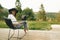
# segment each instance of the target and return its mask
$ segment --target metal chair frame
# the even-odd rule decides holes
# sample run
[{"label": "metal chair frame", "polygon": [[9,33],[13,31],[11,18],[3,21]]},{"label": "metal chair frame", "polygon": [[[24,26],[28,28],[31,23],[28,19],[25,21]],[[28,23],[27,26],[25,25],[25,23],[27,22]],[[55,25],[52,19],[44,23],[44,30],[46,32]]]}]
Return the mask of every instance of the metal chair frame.
[{"label": "metal chair frame", "polygon": [[[10,28],[9,31],[8,36],[8,40],[9,40],[14,37],[12,36],[15,34],[15,30],[18,29],[18,31],[17,40],[19,40],[19,29],[14,27],[11,20],[12,19],[4,18],[5,22],[8,26]],[[13,29],[13,34],[11,36],[11,29]]]}]

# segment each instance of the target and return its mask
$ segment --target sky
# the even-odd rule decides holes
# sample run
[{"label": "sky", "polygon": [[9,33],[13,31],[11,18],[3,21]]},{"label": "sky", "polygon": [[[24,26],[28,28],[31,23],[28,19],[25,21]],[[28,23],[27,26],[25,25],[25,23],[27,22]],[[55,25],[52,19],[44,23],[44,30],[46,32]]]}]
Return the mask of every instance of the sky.
[{"label": "sky", "polygon": [[[22,10],[28,7],[33,9],[34,12],[38,12],[39,11],[41,6],[39,5],[43,4],[44,6],[44,8],[46,12],[59,12],[60,10],[60,0],[20,0],[21,4]],[[0,0],[0,4],[4,7],[8,9],[14,8],[15,6],[15,1],[17,0]]]}]

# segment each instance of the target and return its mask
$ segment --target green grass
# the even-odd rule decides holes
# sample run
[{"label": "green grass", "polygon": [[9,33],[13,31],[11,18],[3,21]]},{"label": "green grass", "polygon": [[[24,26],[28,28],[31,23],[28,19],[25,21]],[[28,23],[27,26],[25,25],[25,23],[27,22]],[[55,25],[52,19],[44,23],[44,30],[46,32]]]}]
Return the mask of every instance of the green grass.
[{"label": "green grass", "polygon": [[[51,24],[49,22],[45,22],[33,21],[28,21],[28,28],[31,30],[50,30],[51,28]],[[4,21],[0,21],[0,28],[8,28],[8,27],[5,23]],[[21,28],[23,28],[22,26]]]},{"label": "green grass", "polygon": [[4,21],[0,21],[0,28],[8,28],[8,27]]},{"label": "green grass", "polygon": [[39,22],[35,21],[30,21],[29,23],[28,21],[29,27],[29,29],[38,30],[50,30],[51,28],[51,24],[50,24],[47,22],[41,22],[37,21]]},{"label": "green grass", "polygon": [[52,21],[53,22],[48,22],[51,24],[60,24],[60,22]]}]

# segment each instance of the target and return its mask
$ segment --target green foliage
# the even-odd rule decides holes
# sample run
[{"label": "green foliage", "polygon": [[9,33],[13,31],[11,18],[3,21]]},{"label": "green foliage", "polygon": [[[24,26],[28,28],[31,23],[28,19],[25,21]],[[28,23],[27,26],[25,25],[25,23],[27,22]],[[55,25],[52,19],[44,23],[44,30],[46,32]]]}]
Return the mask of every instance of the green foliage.
[{"label": "green foliage", "polygon": [[18,0],[16,0],[16,3],[15,4],[18,11],[20,14],[22,12],[21,5],[20,1]]},{"label": "green foliage", "polygon": [[35,15],[32,10],[32,9],[27,8],[22,11],[22,15],[26,15],[27,16],[27,20],[35,20],[35,16],[34,18]]},{"label": "green foliage", "polygon": [[8,13],[7,9],[3,8],[1,4],[0,5],[0,20],[3,20],[3,16],[7,16],[8,14]]},{"label": "green foliage", "polygon": [[0,3],[0,9],[3,9],[2,5]]},{"label": "green foliage", "polygon": [[60,22],[60,13],[57,13],[56,18],[57,21]]},{"label": "green foliage", "polygon": [[21,15],[22,15],[19,11],[16,16],[16,17],[17,20],[21,20]]},{"label": "green foliage", "polygon": [[16,0],[16,4],[15,2],[16,7],[18,10],[17,19],[20,20],[21,20],[21,16],[24,15],[28,16],[27,17],[27,20],[35,20],[34,14],[32,10],[32,9],[27,8],[23,10],[21,8],[21,4],[19,0]]},{"label": "green foliage", "polygon": [[[31,30],[51,30],[51,24],[47,22],[43,22],[35,21],[28,21],[27,24],[28,24],[28,28]],[[0,28],[8,28],[8,27],[5,23],[4,21],[0,21]],[[25,28],[23,26],[20,28]]]},{"label": "green foliage", "polygon": [[0,28],[8,28],[8,27],[5,23],[4,21],[0,21]]},{"label": "green foliage", "polygon": [[3,9],[1,13],[0,11],[0,20],[3,20],[3,16],[8,16],[8,13],[7,9]]},{"label": "green foliage", "polygon": [[43,4],[41,4],[41,8],[39,9],[41,9],[38,13],[38,20],[41,19],[44,21],[46,21],[46,15]]},{"label": "green foliage", "polygon": [[51,24],[47,23],[49,22],[43,22],[35,21],[31,21],[27,23],[29,23],[29,29],[38,30],[50,30],[51,28]]}]

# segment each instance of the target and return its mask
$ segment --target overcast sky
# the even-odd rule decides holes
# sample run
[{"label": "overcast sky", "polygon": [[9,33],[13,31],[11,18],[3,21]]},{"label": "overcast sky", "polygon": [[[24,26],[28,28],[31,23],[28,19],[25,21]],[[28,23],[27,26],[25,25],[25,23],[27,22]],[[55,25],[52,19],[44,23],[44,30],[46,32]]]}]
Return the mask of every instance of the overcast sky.
[{"label": "overcast sky", "polygon": [[[25,9],[27,7],[32,8],[34,12],[35,12],[39,11],[40,5],[43,4],[45,8],[46,12],[56,12],[60,11],[60,0],[20,0],[20,1],[22,5],[22,9]],[[17,0],[0,0],[0,4],[4,7],[8,9],[16,7],[15,6],[15,1]]]}]

